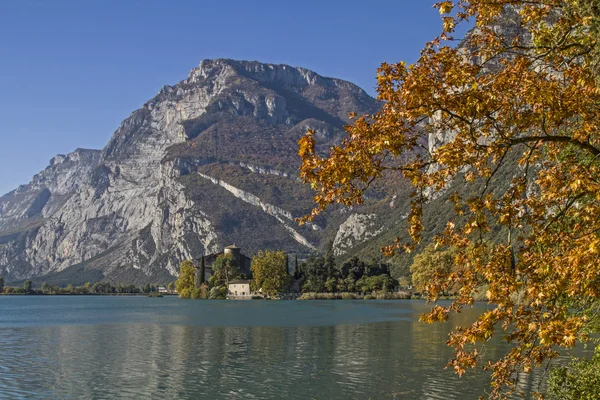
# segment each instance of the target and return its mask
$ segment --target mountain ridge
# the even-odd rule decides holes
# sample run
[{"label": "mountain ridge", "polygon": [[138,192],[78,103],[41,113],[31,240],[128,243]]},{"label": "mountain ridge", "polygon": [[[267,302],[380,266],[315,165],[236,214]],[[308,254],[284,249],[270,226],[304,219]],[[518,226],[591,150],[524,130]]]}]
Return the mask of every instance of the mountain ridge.
[{"label": "mountain ridge", "polygon": [[0,197],[0,274],[12,281],[48,276],[83,268],[85,274],[106,279],[138,282],[171,278],[177,274],[179,261],[215,251],[230,242],[241,243],[251,254],[261,248],[276,248],[309,254],[328,240],[324,232],[329,220],[323,219],[313,226],[297,227],[292,221],[312,207],[311,191],[297,180],[296,141],[310,128],[316,130],[323,150],[340,140],[350,111],[372,113],[378,109],[378,103],[362,89],[350,82],[322,76],[308,69],[286,65],[224,59],[204,60],[180,83],[165,86],[139,109],[132,112],[119,126],[102,150],[78,149],[66,155],[58,155],[28,184]]}]

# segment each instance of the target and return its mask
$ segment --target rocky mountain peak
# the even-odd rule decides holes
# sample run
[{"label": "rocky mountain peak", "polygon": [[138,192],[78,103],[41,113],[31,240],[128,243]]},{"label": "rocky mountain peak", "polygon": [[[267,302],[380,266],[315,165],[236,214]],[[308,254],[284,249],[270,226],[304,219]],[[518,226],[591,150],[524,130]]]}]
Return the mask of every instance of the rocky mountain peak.
[{"label": "rocky mountain peak", "polygon": [[298,227],[293,220],[308,211],[312,205],[312,193],[297,180],[297,140],[309,128],[318,129],[321,145],[328,146],[341,138],[350,111],[370,113],[377,109],[377,103],[360,88],[348,82],[322,76],[310,70],[283,65],[225,59],[203,60],[182,82],[163,87],[158,94],[124,120],[102,151],[79,149],[71,153],[54,157],[49,166],[19,191],[0,197],[0,272],[8,281],[42,276],[50,282],[66,275],[73,284],[73,277],[98,276],[117,282],[138,282],[174,279],[180,261],[216,251],[225,244],[239,243],[248,254],[264,248],[309,252],[319,246],[325,234],[325,219],[317,226]]},{"label": "rocky mountain peak", "polygon": [[58,165],[70,162],[92,162],[100,156],[101,152],[100,150],[78,148],[72,152],[65,155],[63,154],[59,154],[54,157],[50,160],[48,168],[58,167]]}]

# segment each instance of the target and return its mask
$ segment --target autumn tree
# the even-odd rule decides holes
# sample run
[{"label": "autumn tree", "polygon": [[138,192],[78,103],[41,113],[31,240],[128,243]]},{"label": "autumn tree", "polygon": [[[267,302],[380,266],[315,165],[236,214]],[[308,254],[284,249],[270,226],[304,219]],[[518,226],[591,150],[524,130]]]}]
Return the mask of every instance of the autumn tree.
[{"label": "autumn tree", "polygon": [[180,263],[180,271],[178,279],[176,281],[175,286],[180,298],[191,298],[193,293],[195,289],[195,268],[192,261],[186,260]]},{"label": "autumn tree", "polygon": [[412,282],[415,289],[420,292],[425,292],[428,285],[432,282],[442,280],[447,280],[448,276],[454,271],[455,265],[454,259],[456,252],[453,248],[447,249],[437,249],[434,242],[424,248],[422,252],[416,255],[410,268],[412,276]]},{"label": "autumn tree", "polygon": [[275,296],[283,291],[291,278],[287,269],[287,255],[281,251],[259,251],[252,261],[251,267],[253,278],[253,284],[256,291],[262,289],[262,293],[266,294],[270,296]]},{"label": "autumn tree", "polygon": [[[456,352],[449,364],[459,375],[479,363],[483,344],[498,333],[511,345],[509,352],[483,366],[492,374],[490,398],[501,398],[516,388],[517,376],[556,357],[558,348],[571,348],[580,341],[586,341],[597,317],[600,292],[600,180],[600,116],[598,2],[593,0],[456,0],[436,3],[442,17],[443,33],[425,46],[415,65],[383,63],[378,73],[378,97],[384,104],[377,114],[353,118],[344,140],[325,155],[316,152],[316,133],[311,131],[299,141],[299,154],[302,158],[301,177],[316,190],[316,208],[304,220],[310,220],[333,202],[349,206],[361,204],[371,184],[384,176],[397,174],[415,187],[407,220],[410,240],[400,238],[383,249],[385,254],[413,251],[422,238],[423,213],[433,195],[442,194],[454,203],[456,215],[448,219],[446,229],[435,238],[438,245],[456,247],[455,262],[463,267],[460,273],[441,274],[426,287],[430,300],[435,302],[440,294],[456,284],[460,287],[455,300],[448,306],[437,305],[422,319],[427,322],[445,321],[451,313],[473,304],[476,291],[482,281],[489,286],[486,295],[490,305],[471,326],[459,327],[451,334],[449,342]],[[455,26],[469,22],[475,25],[461,46],[453,46]],[[471,188],[470,193],[453,189],[459,180]],[[502,232],[501,240],[491,241],[494,232]],[[437,146],[431,138],[442,138]]]}]

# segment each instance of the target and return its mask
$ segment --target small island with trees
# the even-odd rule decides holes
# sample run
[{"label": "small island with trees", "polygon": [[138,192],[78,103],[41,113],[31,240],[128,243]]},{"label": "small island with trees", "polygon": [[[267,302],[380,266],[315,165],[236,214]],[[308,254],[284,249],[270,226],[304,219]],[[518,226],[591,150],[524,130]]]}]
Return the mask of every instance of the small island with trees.
[{"label": "small island with trees", "polygon": [[[179,277],[176,282],[176,290],[181,298],[196,299],[263,299],[298,299],[303,300],[326,299],[406,299],[411,297],[409,290],[401,290],[399,282],[390,275],[389,265],[379,262],[368,263],[354,257],[342,263],[337,263],[330,246],[325,256],[312,256],[302,262],[298,261],[297,254],[294,258],[293,268],[290,268],[290,256],[284,252],[267,250],[260,251],[251,259],[249,271],[244,265],[250,258],[241,254],[238,247],[228,246],[223,252],[216,255],[204,257],[196,261],[186,260],[181,263]],[[212,260],[209,267],[207,260]],[[410,289],[409,284],[404,289]]]}]

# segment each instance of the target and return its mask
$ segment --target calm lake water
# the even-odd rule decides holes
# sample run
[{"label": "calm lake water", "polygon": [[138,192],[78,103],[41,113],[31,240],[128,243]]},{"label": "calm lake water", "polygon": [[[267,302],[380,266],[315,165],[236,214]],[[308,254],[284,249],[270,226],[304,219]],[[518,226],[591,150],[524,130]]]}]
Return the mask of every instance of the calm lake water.
[{"label": "calm lake water", "polygon": [[[422,301],[187,301],[174,298],[68,296],[64,297],[0,296],[0,398],[97,399],[125,398],[184,399],[475,399],[484,392],[488,380],[476,369],[460,379],[444,367],[452,351],[444,345],[451,324],[424,325],[418,322],[419,314],[427,309]],[[449,323],[468,323],[479,310],[467,311]],[[498,356],[505,348],[496,341],[487,346],[487,355]],[[539,374],[534,374],[524,384],[523,389],[536,384]]]}]

